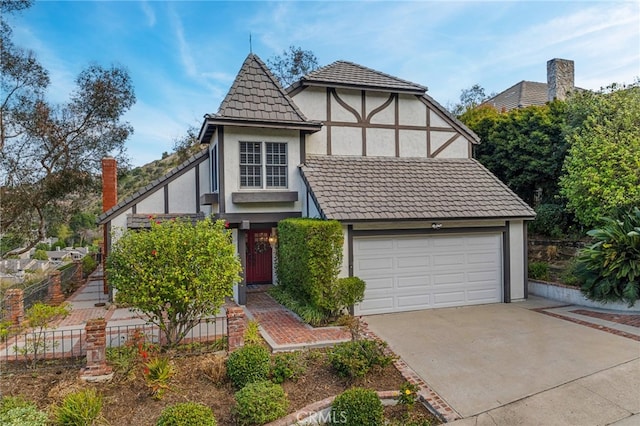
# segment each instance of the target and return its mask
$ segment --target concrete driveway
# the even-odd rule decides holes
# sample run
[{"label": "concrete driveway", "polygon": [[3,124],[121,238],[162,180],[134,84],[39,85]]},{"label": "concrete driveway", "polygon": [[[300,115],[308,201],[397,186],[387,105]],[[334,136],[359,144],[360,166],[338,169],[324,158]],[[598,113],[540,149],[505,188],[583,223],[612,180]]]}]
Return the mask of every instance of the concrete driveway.
[{"label": "concrete driveway", "polygon": [[603,425],[626,419],[640,412],[640,342],[532,311],[532,302],[428,310],[396,314],[369,316],[365,318],[371,330],[389,343],[392,349],[464,419],[463,424],[486,424]]}]

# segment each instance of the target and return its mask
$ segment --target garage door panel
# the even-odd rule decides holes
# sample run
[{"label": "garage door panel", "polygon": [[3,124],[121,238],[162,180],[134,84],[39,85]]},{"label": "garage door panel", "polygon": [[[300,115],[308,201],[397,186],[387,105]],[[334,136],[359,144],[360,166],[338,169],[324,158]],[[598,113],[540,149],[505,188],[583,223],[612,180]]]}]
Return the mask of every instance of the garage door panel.
[{"label": "garage door panel", "polygon": [[397,297],[397,303],[396,307],[400,310],[404,310],[405,311],[410,310],[414,310],[423,309],[423,307],[427,305],[431,305],[431,299],[430,295],[426,294],[427,295],[415,296],[401,296]]},{"label": "garage door panel", "polygon": [[393,267],[393,258],[384,258],[369,257],[357,260],[359,270],[374,271],[383,270],[387,270],[391,271]]},{"label": "garage door panel", "polygon": [[426,287],[431,285],[431,280],[429,276],[419,275],[421,276],[396,276],[396,287],[401,290],[404,289],[416,288],[420,291],[423,291]]},{"label": "garage door panel", "polygon": [[417,236],[354,237],[354,274],[367,282],[364,301],[355,307],[356,314],[372,314],[472,304],[501,302],[502,296],[502,274],[501,234]]},{"label": "garage door panel", "polygon": [[439,254],[433,256],[433,264],[435,267],[442,266],[446,267],[458,265],[464,265],[466,259],[464,254]]},{"label": "garage door panel", "polygon": [[452,291],[450,292],[439,292],[434,294],[434,305],[437,306],[447,305],[450,306],[460,304],[465,301],[465,291]]},{"label": "garage door panel", "polygon": [[430,256],[422,255],[405,256],[397,258],[397,269],[399,270],[417,268],[422,268],[430,266],[431,262]]},{"label": "garage door panel", "polygon": [[488,289],[472,290],[467,290],[467,300],[475,302],[489,302],[495,300],[495,298],[499,296],[495,289],[486,288]]}]

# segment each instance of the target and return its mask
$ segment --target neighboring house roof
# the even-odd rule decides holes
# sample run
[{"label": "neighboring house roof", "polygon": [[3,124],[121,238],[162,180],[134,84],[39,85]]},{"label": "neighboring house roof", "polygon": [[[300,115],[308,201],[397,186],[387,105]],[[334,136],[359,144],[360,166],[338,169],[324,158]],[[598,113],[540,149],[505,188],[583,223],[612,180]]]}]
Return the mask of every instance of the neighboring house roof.
[{"label": "neighboring house roof", "polygon": [[547,83],[534,82],[530,81],[521,81],[495,96],[482,103],[491,105],[499,111],[507,111],[518,108],[522,108],[534,105],[545,105],[548,100],[548,87]]},{"label": "neighboring house roof", "polygon": [[297,88],[301,86],[310,86],[314,85],[327,86],[338,86],[354,88],[363,88],[373,90],[381,90],[395,92],[411,93],[420,95],[427,91],[427,87],[380,72],[351,62],[341,60],[320,68],[302,77],[300,81],[288,89],[290,93]]},{"label": "neighboring house roof", "polygon": [[105,212],[98,216],[96,222],[98,225],[106,223],[122,211],[139,202],[158,188],[181,176],[196,165],[209,158],[209,149],[202,149],[202,150],[184,162],[168,172],[159,178],[154,180],[144,187],[127,197]]},{"label": "neighboring house roof", "polygon": [[479,163],[472,159],[450,159],[371,157],[321,156],[311,156],[300,166],[303,178],[324,218],[346,221],[377,220],[421,220],[444,219],[500,218],[532,218],[536,215],[530,207]]},{"label": "neighboring house roof", "polygon": [[154,221],[157,223],[173,220],[187,220],[194,224],[204,219],[205,217],[204,213],[201,212],[197,213],[186,213],[164,214],[155,214],[151,215],[145,214],[131,214],[127,215],[127,229],[147,229],[151,227],[151,222]]},{"label": "neighboring house roof", "polygon": [[202,140],[208,141],[214,129],[216,124],[230,124],[259,125],[276,124],[280,127],[307,128],[319,128],[321,123],[308,120],[283,89],[276,78],[257,55],[249,54],[245,60],[235,80],[216,114],[205,114],[205,122],[201,131]]}]

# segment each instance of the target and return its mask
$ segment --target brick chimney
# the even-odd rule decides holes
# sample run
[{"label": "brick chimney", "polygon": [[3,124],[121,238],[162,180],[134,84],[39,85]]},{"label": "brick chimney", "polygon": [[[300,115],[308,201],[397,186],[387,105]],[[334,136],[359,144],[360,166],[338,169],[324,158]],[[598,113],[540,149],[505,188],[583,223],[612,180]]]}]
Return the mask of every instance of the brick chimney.
[{"label": "brick chimney", "polygon": [[547,61],[547,73],[548,101],[553,101],[554,99],[565,100],[567,93],[573,90],[575,86],[574,75],[574,61],[563,59],[555,58]]},{"label": "brick chimney", "polygon": [[115,158],[111,157],[106,157],[102,159],[102,184],[103,206],[103,212],[105,212],[117,204],[117,166]]}]

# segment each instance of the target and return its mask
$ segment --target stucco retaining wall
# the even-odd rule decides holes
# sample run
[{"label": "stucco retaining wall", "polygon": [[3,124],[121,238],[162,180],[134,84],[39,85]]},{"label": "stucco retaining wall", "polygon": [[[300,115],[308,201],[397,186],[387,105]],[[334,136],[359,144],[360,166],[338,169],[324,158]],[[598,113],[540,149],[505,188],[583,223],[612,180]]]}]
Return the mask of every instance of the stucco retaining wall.
[{"label": "stucco retaining wall", "polygon": [[640,312],[640,303],[636,303],[633,307],[629,308],[626,303],[616,302],[610,302],[605,304],[587,299],[578,288],[538,281],[529,280],[528,285],[529,293],[535,295],[569,304],[601,309],[628,312]]}]

